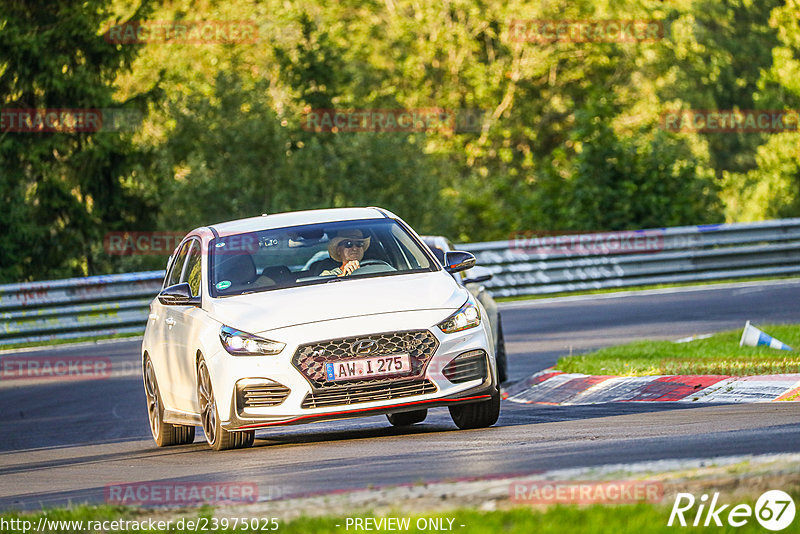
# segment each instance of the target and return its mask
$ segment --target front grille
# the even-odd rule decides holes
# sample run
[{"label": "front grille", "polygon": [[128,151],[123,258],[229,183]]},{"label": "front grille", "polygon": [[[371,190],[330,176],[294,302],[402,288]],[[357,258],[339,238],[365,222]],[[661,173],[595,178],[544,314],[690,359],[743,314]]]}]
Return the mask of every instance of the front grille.
[{"label": "front grille", "polygon": [[[422,378],[428,363],[438,347],[438,340],[429,330],[413,330],[342,338],[301,345],[294,354],[292,361],[294,366],[310,383],[313,389],[317,391],[333,388],[342,389],[341,383],[328,381],[325,367],[325,363],[402,353],[409,353],[411,362],[411,372],[401,377],[381,377],[351,380],[350,383],[365,384],[385,384],[399,380],[413,378]],[[353,343],[369,340],[376,342],[375,349],[367,354],[354,354],[352,348]]]},{"label": "front grille", "polygon": [[303,409],[308,409],[347,405],[366,402],[396,399],[437,392],[437,388],[430,380],[398,380],[376,384],[341,385],[327,388],[307,394],[301,405]]},{"label": "front grille", "polygon": [[451,383],[460,383],[478,379],[484,379],[487,374],[487,354],[482,350],[474,350],[460,355],[454,359],[443,368],[442,373]]},{"label": "front grille", "polygon": [[284,402],[290,393],[290,389],[282,384],[275,383],[269,384],[253,384],[237,388],[237,406],[241,409],[277,406]]}]

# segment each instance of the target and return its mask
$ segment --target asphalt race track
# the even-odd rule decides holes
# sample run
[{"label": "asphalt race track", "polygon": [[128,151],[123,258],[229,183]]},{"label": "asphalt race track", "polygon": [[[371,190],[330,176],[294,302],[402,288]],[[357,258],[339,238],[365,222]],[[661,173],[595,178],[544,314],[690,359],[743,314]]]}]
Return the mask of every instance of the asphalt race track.
[{"label": "asphalt race track", "polygon": [[[457,431],[445,409],[432,410],[425,422],[408,429],[392,428],[384,416],[259,431],[252,449],[214,453],[205,444],[200,430],[193,445],[159,449],[150,437],[141,378],[137,375],[139,340],[25,353],[36,357],[70,355],[109,357],[118,372],[103,380],[24,382],[0,379],[0,510],[11,508],[31,509],[75,502],[103,502],[105,485],[145,481],[255,482],[261,496],[279,497],[416,482],[530,473],[553,469],[666,459],[790,452],[800,451],[800,407],[796,402],[694,407],[660,403],[560,407],[504,403],[498,425],[486,430]],[[785,281],[608,297],[581,297],[505,304],[502,309],[512,382],[554,364],[559,355],[644,338],[673,339],[690,335],[742,327],[747,319],[757,324],[800,322],[800,281]]]}]

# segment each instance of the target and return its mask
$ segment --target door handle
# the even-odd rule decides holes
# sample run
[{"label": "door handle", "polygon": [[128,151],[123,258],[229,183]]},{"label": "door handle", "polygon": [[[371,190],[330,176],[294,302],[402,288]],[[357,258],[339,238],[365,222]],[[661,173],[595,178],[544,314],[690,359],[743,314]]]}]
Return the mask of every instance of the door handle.
[{"label": "door handle", "polygon": [[174,319],[170,317],[165,320],[165,323],[170,327],[174,326],[176,323],[175,319]]}]

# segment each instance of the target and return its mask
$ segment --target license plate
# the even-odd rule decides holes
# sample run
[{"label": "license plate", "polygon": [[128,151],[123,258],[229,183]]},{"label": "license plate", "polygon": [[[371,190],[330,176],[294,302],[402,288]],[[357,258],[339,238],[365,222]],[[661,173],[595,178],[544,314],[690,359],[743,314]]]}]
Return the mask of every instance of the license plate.
[{"label": "license plate", "polygon": [[345,360],[326,364],[327,381],[334,381],[365,378],[381,376],[399,375],[409,372],[411,368],[410,355],[406,353],[401,354],[393,354],[355,360]]}]

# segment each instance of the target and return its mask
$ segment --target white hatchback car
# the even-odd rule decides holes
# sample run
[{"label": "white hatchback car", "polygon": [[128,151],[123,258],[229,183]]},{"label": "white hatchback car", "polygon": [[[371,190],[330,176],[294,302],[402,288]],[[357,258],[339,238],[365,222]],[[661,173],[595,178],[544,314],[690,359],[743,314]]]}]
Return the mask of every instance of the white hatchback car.
[{"label": "white hatchback car", "polygon": [[456,425],[461,429],[491,426],[498,420],[500,401],[493,336],[482,305],[448,274],[472,267],[476,258],[467,252],[448,251],[444,269],[415,232],[396,215],[379,208],[348,208],[285,213],[251,218],[198,228],[187,235],[170,259],[162,290],[152,303],[142,346],[143,377],[152,435],[159,446],[193,442],[196,425],[201,425],[209,445],[215,450],[251,446],[256,428],[384,414],[393,425],[410,425],[424,420],[430,407],[447,406]]}]

